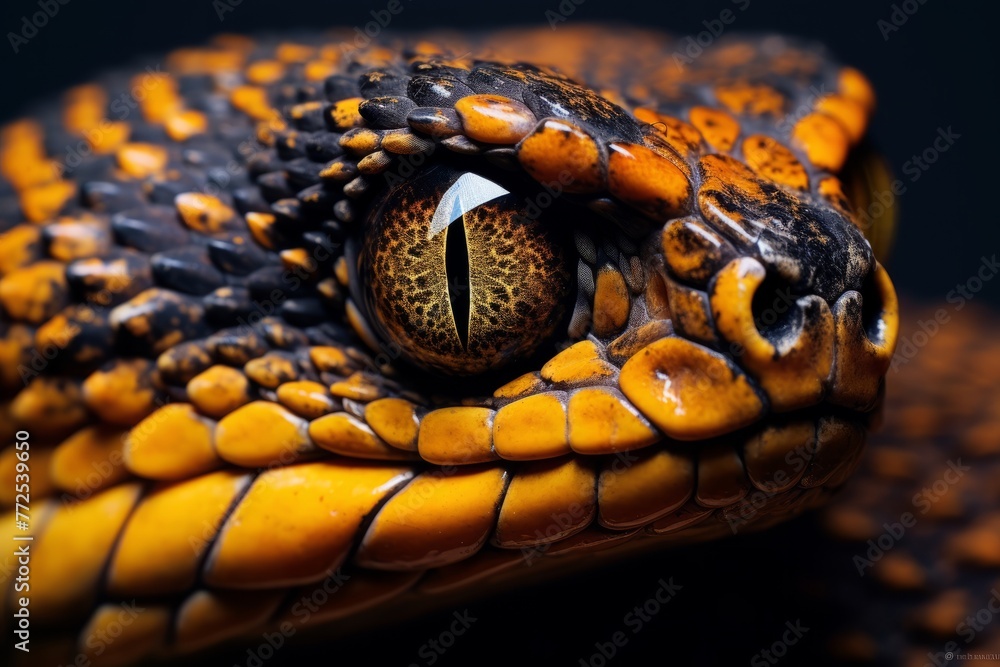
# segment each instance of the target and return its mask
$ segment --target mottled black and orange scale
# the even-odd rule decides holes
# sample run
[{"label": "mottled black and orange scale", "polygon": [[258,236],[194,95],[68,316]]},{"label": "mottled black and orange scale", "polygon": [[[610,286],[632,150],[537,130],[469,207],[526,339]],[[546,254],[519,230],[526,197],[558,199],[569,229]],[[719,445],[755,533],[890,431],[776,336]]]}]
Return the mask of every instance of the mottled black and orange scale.
[{"label": "mottled black and orange scale", "polygon": [[[571,556],[714,538],[745,522],[759,529],[821,503],[855,468],[862,454],[864,414],[876,405],[895,342],[897,318],[893,286],[851,214],[849,158],[863,136],[875,99],[862,74],[834,63],[818,48],[777,37],[725,39],[694,62],[673,60],[670,37],[646,31],[581,29],[395,40],[356,50],[347,31],[294,43],[226,36],[203,48],[181,49],[138,74],[111,74],[0,130],[0,376],[5,443],[29,431],[33,546],[32,618],[66,638],[47,644],[55,661],[76,654],[107,666],[182,654],[283,623],[303,623],[290,603],[348,571],[347,583],[308,622],[384,617],[388,610],[521,579],[527,559],[560,570]],[[566,224],[577,261],[575,307],[544,363],[489,389],[416,374],[374,330],[362,295],[368,284],[348,250],[363,237],[373,203],[390,185],[439,160],[506,170],[559,189],[578,214]],[[2,478],[14,482],[18,451],[10,444],[0,455]],[[123,625],[121,602],[135,599],[145,610]],[[0,607],[6,620],[16,597],[8,577]],[[87,641],[113,627],[124,634],[113,643]],[[13,508],[13,483],[2,484],[0,501]],[[744,500],[754,490],[767,495],[749,511]]]}]

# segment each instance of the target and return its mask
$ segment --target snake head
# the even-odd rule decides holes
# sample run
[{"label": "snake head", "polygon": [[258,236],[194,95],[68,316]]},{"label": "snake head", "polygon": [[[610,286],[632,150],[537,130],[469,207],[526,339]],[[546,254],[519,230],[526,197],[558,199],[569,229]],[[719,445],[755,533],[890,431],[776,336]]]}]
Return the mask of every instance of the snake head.
[{"label": "snake head", "polygon": [[[77,500],[54,509],[37,550],[32,605],[40,618],[72,618],[97,600],[175,599],[198,583],[182,612],[156,611],[157,636],[198,644],[205,592],[263,591],[278,604],[292,587],[313,586],[343,564],[366,604],[420,584],[426,592],[451,590],[532,556],[584,552],[649,535],[698,540],[768,525],[820,503],[848,478],[862,451],[866,414],[876,406],[896,338],[897,306],[892,284],[857,225],[839,179],[872,111],[871,89],[859,74],[784,40],[720,38],[717,50],[680,71],[665,67],[661,34],[601,32],[599,42],[564,30],[525,42],[497,34],[489,60],[453,56],[422,41],[411,50],[374,47],[345,54],[322,47],[274,47],[274,57],[227,38],[215,50],[181,50],[167,59],[168,71],[139,76],[141,113],[114,124],[101,118],[122,78],[70,94],[65,112],[0,131],[0,173],[12,184],[0,207],[30,220],[4,234],[0,271],[1,357],[9,427],[54,444],[54,488]],[[98,123],[93,154],[49,183],[48,139]],[[551,62],[589,50],[600,49],[576,74],[519,61]],[[92,488],[76,489],[109,451],[119,460]],[[402,575],[384,597],[365,587],[386,569]],[[623,67],[585,67],[603,60],[607,52],[642,55]],[[91,622],[114,622],[104,607]],[[140,479],[162,482],[147,493]]]},{"label": "snake head", "polygon": [[[837,176],[871,109],[870,92],[854,70],[827,69],[800,74],[837,81],[837,92],[816,99],[746,82],[718,85],[702,103],[615,98],[550,69],[503,61],[452,62],[416,59],[406,67],[363,73],[360,96],[333,104],[345,154],[325,168],[331,180],[347,181],[340,216],[358,226],[348,246],[350,323],[386,361],[396,379],[440,396],[444,402],[407,406],[399,418],[419,424],[412,443],[422,459],[441,465],[556,459],[574,454],[595,457],[631,451],[674,453],[691,469],[700,459],[702,483],[669,509],[697,501],[698,509],[732,507],[755,485],[767,489],[781,458],[805,449],[813,461],[788,474],[810,489],[841,481],[861,450],[859,415],[874,409],[895,343],[898,307],[891,282],[857,225]],[[627,525],[609,515],[600,518],[605,527]],[[786,111],[796,105],[810,105],[795,118]]]}]

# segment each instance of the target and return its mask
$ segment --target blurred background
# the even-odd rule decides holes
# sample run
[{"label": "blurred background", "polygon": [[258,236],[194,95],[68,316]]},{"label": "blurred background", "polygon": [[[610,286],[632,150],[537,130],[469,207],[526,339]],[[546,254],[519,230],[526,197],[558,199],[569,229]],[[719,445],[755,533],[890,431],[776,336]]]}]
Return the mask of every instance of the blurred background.
[{"label": "blurred background", "polygon": [[[963,642],[960,611],[987,609],[991,587],[1000,585],[1000,547],[950,578],[936,567],[941,525],[977,525],[977,517],[996,512],[996,502],[976,484],[998,488],[995,442],[1000,442],[997,363],[997,321],[982,309],[1000,307],[1000,278],[983,280],[964,313],[954,312],[948,294],[978,274],[984,258],[1000,253],[997,98],[996,7],[984,3],[925,0],[804,3],[787,0],[717,0],[658,4],[619,0],[563,0],[567,23],[633,23],[694,36],[725,9],[744,8],[726,32],[777,32],[817,39],[869,76],[880,99],[870,136],[907,188],[897,201],[903,215],[889,270],[905,301],[902,322],[905,337],[942,306],[959,320],[889,380],[910,387],[906,401],[891,402],[879,448],[833,518],[804,517],[772,531],[699,547],[663,552],[463,606],[478,621],[442,655],[420,649],[451,625],[452,608],[329,645],[294,643],[265,664],[557,664],[561,665],[736,664],[838,664],[850,657],[891,664],[924,665],[962,664],[960,657],[944,658],[948,641]],[[52,95],[98,71],[226,32],[258,32],[363,25],[386,1],[314,2],[246,0],[175,0],[163,3],[110,0],[67,0],[37,35],[20,43],[23,18],[39,11],[37,0],[4,0],[0,13],[0,123],[16,117],[32,101]],[[875,506],[898,518],[879,490],[919,488],[920,475],[934,481],[951,452],[969,449],[985,458],[955,491],[960,508],[906,535],[907,551],[924,576],[894,588],[880,577],[859,577],[853,556],[864,552],[866,535],[881,533]],[[392,31],[447,26],[473,30],[513,24],[547,26],[546,10],[560,12],[560,0],[448,1],[401,0],[408,9],[393,20]],[[623,618],[655,593],[660,580],[672,578],[685,588],[636,633]],[[606,643],[619,629],[628,632],[628,643],[609,658],[600,655],[594,643]],[[996,641],[1000,616],[991,614],[969,646]],[[237,650],[208,664],[247,664],[247,653]],[[880,452],[903,450],[916,443],[903,463]],[[965,605],[939,601],[956,589]],[[917,416],[933,407],[939,418],[921,423]],[[931,149],[941,135],[952,137],[944,151]],[[872,525],[851,524],[851,507]],[[794,643],[786,643],[792,626],[800,630]],[[932,150],[933,163],[913,160]],[[832,523],[840,539],[827,536]]]},{"label": "blurred background", "polygon": [[[999,251],[1000,224],[997,220],[995,170],[999,146],[995,104],[999,75],[996,51],[997,7],[986,3],[925,0],[874,1],[850,0],[812,5],[790,0],[707,0],[696,2],[646,2],[627,0],[561,0],[574,11],[562,22],[633,23],[648,27],[660,27],[681,36],[698,34],[727,7],[737,15],[727,32],[768,31],[813,38],[827,44],[840,59],[861,69],[873,82],[880,103],[870,134],[908,188],[898,202],[906,218],[896,246],[892,277],[904,291],[939,300],[974,271],[983,253]],[[362,26],[372,19],[370,12],[384,9],[388,0],[355,0],[351,2],[236,0],[174,0],[166,4],[121,0],[69,0],[38,34],[14,51],[9,33],[21,33],[23,17],[38,11],[37,0],[4,0],[0,9],[0,70],[3,78],[0,119],[11,119],[29,103],[87,79],[88,75],[185,44],[197,44],[220,32],[266,32],[334,26]],[[513,24],[548,26],[545,11],[559,12],[560,0],[506,0],[499,2],[400,0],[407,9],[394,18],[390,30],[450,26],[475,30]],[[908,161],[932,146],[940,130],[950,129],[960,137],[913,181],[913,167],[904,173]],[[985,289],[976,298],[1000,305],[1000,282]]]}]

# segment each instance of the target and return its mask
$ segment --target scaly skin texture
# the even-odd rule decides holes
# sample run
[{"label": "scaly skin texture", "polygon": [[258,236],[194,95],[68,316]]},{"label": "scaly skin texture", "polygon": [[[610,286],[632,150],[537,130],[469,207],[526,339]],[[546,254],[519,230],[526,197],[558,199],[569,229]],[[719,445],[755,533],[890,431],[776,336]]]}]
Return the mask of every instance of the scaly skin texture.
[{"label": "scaly skin texture", "polygon": [[[304,621],[354,618],[519,576],[527,562],[586,562],[593,552],[712,539],[745,527],[760,529],[819,504],[848,478],[861,456],[866,414],[877,405],[898,330],[895,293],[844,193],[851,150],[861,140],[875,100],[862,74],[834,63],[819,48],[776,37],[722,40],[712,52],[688,64],[669,59],[670,40],[659,33],[581,29],[557,34],[500,33],[467,40],[429,35],[355,49],[333,35],[298,44],[224,36],[208,47],[172,52],[158,68],[74,88],[55,106],[4,128],[0,137],[0,290],[4,441],[30,432],[33,556],[32,615],[43,626],[77,632],[61,649],[107,665],[183,653],[269,627],[304,622],[295,601],[348,572],[347,585]],[[460,174],[474,174],[507,194],[450,220],[447,243],[434,242],[435,211]],[[12,507],[18,451],[12,443],[0,456],[3,501]],[[123,621],[134,598],[145,610]],[[16,603],[9,587],[3,617]]]}]

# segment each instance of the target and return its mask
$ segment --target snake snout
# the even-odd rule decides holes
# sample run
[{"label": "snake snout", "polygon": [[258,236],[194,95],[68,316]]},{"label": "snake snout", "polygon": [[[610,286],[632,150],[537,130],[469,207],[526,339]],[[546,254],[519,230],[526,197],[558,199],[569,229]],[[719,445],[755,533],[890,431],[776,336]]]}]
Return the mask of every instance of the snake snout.
[{"label": "snake snout", "polygon": [[[698,196],[701,218],[668,224],[664,233],[664,251],[677,329],[685,336],[713,343],[756,380],[775,412],[785,412],[827,402],[863,412],[874,407],[882,377],[888,369],[895,342],[898,320],[895,292],[883,267],[877,262],[866,239],[843,212],[762,181],[729,159],[711,155],[702,160],[702,183]],[[699,321],[711,322],[711,329],[694,325]]]}]

